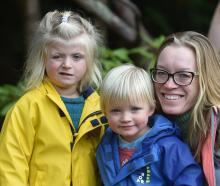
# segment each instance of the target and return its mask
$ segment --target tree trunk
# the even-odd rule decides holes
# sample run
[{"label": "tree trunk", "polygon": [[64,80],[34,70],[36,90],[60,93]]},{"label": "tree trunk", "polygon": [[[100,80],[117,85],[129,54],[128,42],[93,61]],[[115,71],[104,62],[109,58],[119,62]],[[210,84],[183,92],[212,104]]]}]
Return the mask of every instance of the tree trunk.
[{"label": "tree trunk", "polygon": [[216,48],[219,54],[220,52],[220,1],[219,1],[215,10],[211,23],[210,28],[208,33],[208,37],[212,43]]},{"label": "tree trunk", "polygon": [[25,15],[25,31],[26,45],[26,49],[28,49],[31,41],[32,35],[33,37],[33,32],[35,28],[36,25],[35,24],[39,21],[40,17],[40,7],[39,0],[26,0]]},{"label": "tree trunk", "polygon": [[114,8],[115,12],[114,12],[107,6],[101,1],[95,0],[72,0],[76,3],[82,7],[86,11],[91,13],[107,25],[107,27],[116,33],[126,41],[129,43],[136,43],[139,37],[139,32],[138,28],[141,21],[140,17],[140,13],[138,9],[133,3],[128,0],[112,0],[108,1],[110,5]]}]

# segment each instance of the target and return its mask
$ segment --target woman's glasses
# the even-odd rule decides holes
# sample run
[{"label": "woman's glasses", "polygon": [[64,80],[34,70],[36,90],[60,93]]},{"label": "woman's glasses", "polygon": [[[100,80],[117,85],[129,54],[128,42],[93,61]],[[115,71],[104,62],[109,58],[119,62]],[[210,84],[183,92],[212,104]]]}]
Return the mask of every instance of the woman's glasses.
[{"label": "woman's glasses", "polygon": [[177,85],[179,85],[183,86],[190,85],[194,77],[198,75],[196,72],[183,71],[179,71],[172,74],[164,70],[158,69],[151,69],[150,71],[152,80],[157,83],[161,84],[165,84],[169,79],[171,76],[173,80]]}]

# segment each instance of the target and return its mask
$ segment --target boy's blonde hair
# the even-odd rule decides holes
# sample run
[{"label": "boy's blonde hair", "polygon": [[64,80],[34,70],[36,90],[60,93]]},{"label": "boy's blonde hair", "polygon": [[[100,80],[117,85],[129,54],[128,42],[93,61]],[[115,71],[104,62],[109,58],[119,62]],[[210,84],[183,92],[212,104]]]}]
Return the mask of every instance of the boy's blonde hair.
[{"label": "boy's blonde hair", "polygon": [[30,49],[28,59],[27,58],[24,74],[24,80],[26,84],[26,90],[28,90],[37,87],[41,83],[45,76],[45,65],[44,63],[48,56],[48,48],[54,43],[61,41],[68,41],[78,36],[82,36],[79,44],[83,46],[85,50],[87,67],[87,71],[85,76],[80,83],[78,88],[80,92],[87,87],[92,84],[96,85],[98,87],[101,81],[101,66],[99,61],[100,57],[100,48],[102,45],[102,37],[93,25],[87,20],[83,18],[79,15],[71,11],[60,12],[56,10],[47,13],[42,20],[39,25],[35,33]]},{"label": "boy's blonde hair", "polygon": [[106,109],[110,105],[119,105],[122,103],[145,103],[149,104],[150,107],[154,108],[155,106],[155,101],[154,97],[153,86],[149,75],[144,69],[134,66],[135,65],[125,64],[127,65],[122,65],[118,67],[113,68],[105,77],[102,84],[100,91],[100,97],[101,107],[104,113],[105,113]]}]

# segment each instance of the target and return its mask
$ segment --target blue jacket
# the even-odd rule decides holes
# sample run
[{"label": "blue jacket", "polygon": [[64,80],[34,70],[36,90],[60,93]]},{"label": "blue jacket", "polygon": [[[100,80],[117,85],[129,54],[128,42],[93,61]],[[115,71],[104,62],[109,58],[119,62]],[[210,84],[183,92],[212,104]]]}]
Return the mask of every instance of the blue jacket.
[{"label": "blue jacket", "polygon": [[96,157],[103,182],[105,186],[134,186],[138,185],[157,186],[202,186],[204,182],[203,174],[199,165],[195,161],[187,145],[178,138],[178,130],[170,121],[161,115],[155,115],[151,117],[150,122],[151,129],[142,143],[136,150],[133,155],[123,167],[120,166],[118,147],[118,137],[109,127],[97,149]]}]

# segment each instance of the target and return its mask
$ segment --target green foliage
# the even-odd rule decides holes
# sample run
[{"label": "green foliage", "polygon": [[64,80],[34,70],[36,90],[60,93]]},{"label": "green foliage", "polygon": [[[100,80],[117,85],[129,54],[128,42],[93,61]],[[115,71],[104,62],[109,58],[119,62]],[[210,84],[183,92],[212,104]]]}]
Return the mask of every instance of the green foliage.
[{"label": "green foliage", "polygon": [[101,61],[102,63],[103,71],[103,75],[104,75],[111,69],[115,67],[125,63],[133,63],[129,56],[129,50],[125,48],[121,48],[115,49],[104,48],[103,51],[103,57]]},{"label": "green foliage", "polygon": [[[143,38],[146,44],[143,46],[138,47],[129,49],[127,48],[120,48],[114,49],[104,48],[103,51],[102,65],[103,69],[103,75],[104,75],[111,69],[117,66],[119,66],[126,63],[137,64],[141,66],[148,66],[147,70],[151,68],[154,65],[155,61],[155,53],[156,51],[164,40],[165,36],[160,36],[152,40],[148,38]],[[138,62],[131,58],[135,55],[135,56],[140,56],[138,60],[142,59],[142,61],[138,61]],[[143,64],[147,63],[147,65]]]},{"label": "green foliage", "polygon": [[10,108],[17,100],[22,94],[23,92],[23,87],[22,83],[19,82],[17,85],[13,85],[7,84],[0,86],[0,117],[5,116],[5,115]]},{"label": "green foliage", "polygon": [[164,35],[161,35],[157,37],[153,39],[153,40],[148,38],[148,37],[143,38],[145,42],[149,45],[150,48],[156,48],[156,49],[160,47],[161,43],[164,41],[165,37]]}]

